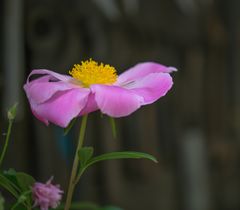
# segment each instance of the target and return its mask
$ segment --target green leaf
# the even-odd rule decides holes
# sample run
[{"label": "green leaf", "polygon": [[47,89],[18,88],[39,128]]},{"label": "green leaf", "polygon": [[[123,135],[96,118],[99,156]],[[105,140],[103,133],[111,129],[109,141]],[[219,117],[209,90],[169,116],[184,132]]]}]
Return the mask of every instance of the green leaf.
[{"label": "green leaf", "polygon": [[[18,198],[16,203],[12,206],[11,210],[13,210],[17,208],[17,206],[19,210],[19,205],[24,205],[28,208],[26,209],[31,209],[32,205],[32,204],[27,201],[29,201],[29,197],[31,193],[31,190],[30,190],[23,192]],[[27,204],[25,203],[26,201],[27,203]]]},{"label": "green leaf", "polygon": [[14,169],[10,168],[8,171],[4,171],[3,174],[3,176],[9,180],[9,184],[10,182],[12,186],[16,188],[15,189],[19,192],[20,192],[20,187],[19,189],[18,183],[16,177],[16,171]]},{"label": "green leaf", "polygon": [[17,203],[12,207],[13,209],[20,205],[21,204],[31,207],[32,200],[30,187],[32,186],[35,181],[34,178],[27,174],[22,172],[17,172],[13,169],[9,169],[8,171],[5,171],[2,177],[0,175],[0,185],[1,185],[12,194],[17,199]]},{"label": "green leaf", "polygon": [[30,189],[30,188],[33,184],[35,181],[35,179],[31,176],[25,173],[21,172],[17,172],[13,169],[9,169],[8,171],[4,171],[4,177],[5,177],[12,183],[16,186],[19,191],[24,192]]},{"label": "green leaf", "polygon": [[86,166],[86,168],[95,163],[101,161],[107,160],[122,159],[137,159],[142,158],[151,160],[156,163],[157,163],[157,161],[155,157],[149,154],[140,152],[126,151],[122,151],[124,152],[113,152],[100,155],[93,158],[89,160]]},{"label": "green leaf", "polygon": [[80,167],[84,167],[91,158],[93,154],[93,147],[82,147],[78,152],[79,159],[80,163]]},{"label": "green leaf", "polygon": [[10,121],[14,120],[16,116],[16,112],[18,103],[16,103],[11,107],[10,107],[7,113],[8,118]]},{"label": "green leaf", "polygon": [[19,189],[17,185],[16,187],[16,184],[6,177],[1,173],[0,176],[0,186],[1,186],[14,196],[16,198],[17,198],[19,194]]},{"label": "green leaf", "polygon": [[77,118],[73,118],[66,128],[64,128],[64,136],[66,136],[69,132],[75,123]]},{"label": "green leaf", "polygon": [[6,177],[12,185],[12,187],[13,185],[20,194],[21,190],[21,189],[18,183],[16,175],[17,173],[14,169],[10,168],[9,170],[3,172],[4,177]]},{"label": "green leaf", "polygon": [[15,169],[11,168],[9,169],[4,171],[4,175],[15,176],[16,174],[16,173]]},{"label": "green leaf", "polygon": [[17,172],[16,174],[16,178],[18,183],[18,185],[20,188],[22,193],[18,200],[18,205],[23,203],[26,202],[25,204],[28,204],[26,205],[31,206],[32,201],[31,190],[30,190],[34,183],[35,183],[35,179],[31,176],[25,173],[21,172]]},{"label": "green leaf", "polygon": [[12,181],[16,183],[14,184],[17,184],[16,175],[16,171],[12,168],[9,169],[4,171],[3,174],[3,175]]},{"label": "green leaf", "polygon": [[35,179],[31,176],[25,173],[21,172],[17,172],[16,175],[16,177],[18,184],[22,191],[28,191],[33,184],[35,183]]}]

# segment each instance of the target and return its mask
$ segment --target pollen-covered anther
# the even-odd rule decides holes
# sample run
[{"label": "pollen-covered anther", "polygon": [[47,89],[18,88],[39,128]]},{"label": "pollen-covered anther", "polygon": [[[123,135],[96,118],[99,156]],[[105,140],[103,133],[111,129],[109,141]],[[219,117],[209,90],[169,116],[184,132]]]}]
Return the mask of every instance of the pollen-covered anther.
[{"label": "pollen-covered anther", "polygon": [[104,65],[103,63],[98,64],[97,62],[91,59],[86,61],[82,61],[81,64],[75,64],[73,68],[69,72],[70,75],[74,78],[80,81],[84,87],[88,87],[93,84],[101,84],[110,85],[117,81],[117,76],[116,69],[108,64]]}]

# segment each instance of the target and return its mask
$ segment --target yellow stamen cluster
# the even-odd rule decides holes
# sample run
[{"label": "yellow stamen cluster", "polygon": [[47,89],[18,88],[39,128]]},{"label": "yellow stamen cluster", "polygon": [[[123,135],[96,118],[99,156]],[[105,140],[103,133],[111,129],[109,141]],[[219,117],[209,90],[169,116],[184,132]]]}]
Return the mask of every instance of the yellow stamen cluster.
[{"label": "yellow stamen cluster", "polygon": [[105,65],[102,63],[98,64],[95,60],[90,59],[86,61],[82,61],[81,64],[75,64],[73,68],[69,72],[70,75],[74,78],[80,81],[84,87],[88,87],[93,84],[103,84],[110,85],[117,81],[117,76],[116,69],[113,67],[109,65]]}]

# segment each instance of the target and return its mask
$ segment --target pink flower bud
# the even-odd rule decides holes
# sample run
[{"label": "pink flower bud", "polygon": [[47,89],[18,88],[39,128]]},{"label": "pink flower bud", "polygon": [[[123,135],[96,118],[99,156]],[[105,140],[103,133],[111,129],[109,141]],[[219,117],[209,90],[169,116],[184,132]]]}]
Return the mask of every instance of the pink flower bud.
[{"label": "pink flower bud", "polygon": [[34,203],[33,207],[39,206],[41,210],[48,210],[48,208],[56,208],[60,203],[60,201],[62,197],[63,191],[61,190],[59,185],[55,185],[51,184],[53,177],[51,177],[46,183],[46,184],[38,182],[35,183],[32,188],[32,194]]}]

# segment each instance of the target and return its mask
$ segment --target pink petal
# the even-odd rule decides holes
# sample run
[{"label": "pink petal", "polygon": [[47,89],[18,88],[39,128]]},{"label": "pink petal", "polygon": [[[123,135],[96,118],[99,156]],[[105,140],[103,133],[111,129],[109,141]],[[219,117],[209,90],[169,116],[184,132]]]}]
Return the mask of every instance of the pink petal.
[{"label": "pink petal", "polygon": [[[68,76],[63,75],[47,70],[33,70],[29,76],[26,84],[24,85],[24,89],[28,97],[29,98],[36,103],[42,103],[47,100],[51,97],[58,91],[63,91],[68,90],[73,88],[77,88],[80,87],[71,83],[70,84],[71,78]],[[48,74],[36,79],[29,82],[29,78],[33,75],[38,75],[41,74]],[[55,79],[55,81],[51,80]],[[61,79],[63,80],[58,80]]]},{"label": "pink petal", "polygon": [[87,103],[88,96],[91,90],[82,88],[77,88],[79,89],[73,89],[65,91],[58,92],[52,96],[49,100],[43,103],[39,104],[36,103],[29,98],[31,108],[35,116],[40,120],[47,124],[51,122],[61,127],[66,127],[69,123],[74,117],[78,116],[81,111],[85,106]]},{"label": "pink petal", "polygon": [[173,71],[177,71],[176,68],[172,67],[168,67],[154,62],[143,62],[145,63],[140,63],[136,65],[119,75],[118,79],[116,83],[118,85],[123,86],[126,84],[139,78],[145,77],[147,75],[151,73],[161,73],[159,72],[166,73],[170,73]]},{"label": "pink petal", "polygon": [[167,73],[151,73],[145,77],[137,80],[130,84],[126,86],[125,87],[125,88],[130,89],[136,94],[143,97],[144,99],[143,105],[144,104],[150,104],[154,102],[167,93],[171,88],[173,84],[172,77]]},{"label": "pink petal", "polygon": [[117,86],[97,85],[92,85],[90,89],[91,89],[94,94],[95,92],[95,99],[98,106],[102,113],[106,114],[112,117],[121,117],[126,116],[137,110],[141,105],[143,101],[142,97],[135,94],[130,90],[125,89]]},{"label": "pink petal", "polygon": [[87,103],[83,110],[81,111],[79,115],[82,116],[84,115],[95,111],[99,109],[98,108],[97,104],[95,100],[95,94],[91,93],[90,93],[88,97]]},{"label": "pink petal", "polygon": [[67,75],[63,75],[52,71],[51,70],[43,69],[36,69],[34,70],[30,73],[28,77],[27,82],[29,82],[30,77],[33,75],[49,75],[53,78],[57,79],[61,81],[70,82],[72,79],[72,77]]},{"label": "pink petal", "polygon": [[24,89],[26,93],[28,98],[30,98],[36,103],[42,103],[44,102],[53,96],[56,92],[60,91],[64,91],[72,89],[77,87],[73,87],[71,84],[64,82],[61,81],[57,82],[40,82],[36,80],[32,82],[24,85]]}]

